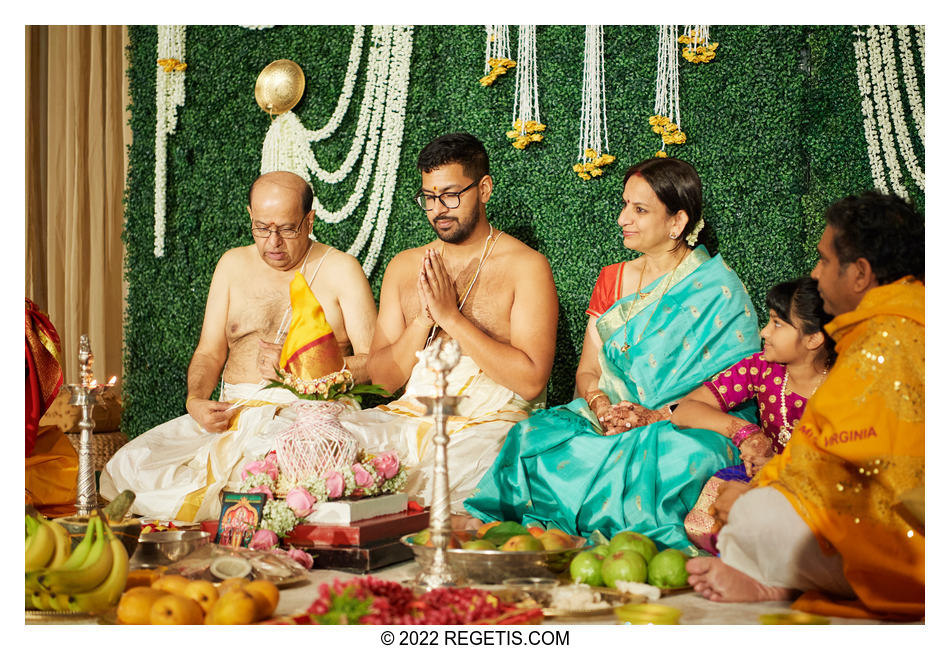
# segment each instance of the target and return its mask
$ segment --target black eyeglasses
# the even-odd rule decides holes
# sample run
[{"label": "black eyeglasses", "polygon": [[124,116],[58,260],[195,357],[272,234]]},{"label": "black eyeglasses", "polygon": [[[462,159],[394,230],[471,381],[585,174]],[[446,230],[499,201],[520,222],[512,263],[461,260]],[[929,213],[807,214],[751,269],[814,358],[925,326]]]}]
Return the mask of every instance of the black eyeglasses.
[{"label": "black eyeglasses", "polygon": [[256,238],[265,239],[269,238],[272,234],[276,234],[282,239],[295,239],[300,233],[300,228],[307,215],[305,214],[296,227],[283,227],[274,229],[259,227],[251,227],[252,235]]},{"label": "black eyeglasses", "polygon": [[477,181],[457,192],[448,192],[438,195],[425,194],[421,189],[417,192],[414,198],[418,205],[425,211],[429,211],[435,207],[435,200],[438,199],[447,209],[454,209],[460,206],[460,195],[478,184]]}]

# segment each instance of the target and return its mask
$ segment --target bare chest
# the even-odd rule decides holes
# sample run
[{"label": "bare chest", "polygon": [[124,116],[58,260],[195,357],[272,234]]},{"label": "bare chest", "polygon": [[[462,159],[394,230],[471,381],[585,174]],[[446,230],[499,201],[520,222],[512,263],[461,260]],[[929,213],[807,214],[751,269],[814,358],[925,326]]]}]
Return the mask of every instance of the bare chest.
[{"label": "bare chest", "polygon": [[[514,286],[512,280],[504,271],[500,262],[492,265],[488,259],[479,271],[476,262],[459,271],[450,269],[449,273],[453,280],[456,296],[462,315],[493,338],[502,342],[510,342],[510,317],[514,296]],[[400,291],[401,307],[408,323],[421,312],[422,307],[416,284],[416,277],[413,273],[411,280],[405,282]]]}]

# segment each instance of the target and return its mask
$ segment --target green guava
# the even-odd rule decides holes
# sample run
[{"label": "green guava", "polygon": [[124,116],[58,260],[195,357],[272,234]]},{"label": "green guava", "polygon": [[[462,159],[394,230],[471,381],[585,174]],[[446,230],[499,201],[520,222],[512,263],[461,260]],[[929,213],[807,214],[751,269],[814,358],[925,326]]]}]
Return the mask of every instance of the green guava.
[{"label": "green guava", "polygon": [[627,549],[614,552],[602,561],[601,572],[604,583],[607,587],[614,588],[617,581],[645,582],[647,577],[647,562],[639,552]]},{"label": "green guava", "polygon": [[588,550],[577,554],[572,560],[569,568],[572,581],[575,583],[585,583],[591,586],[603,586],[604,582],[602,576],[601,568],[603,559],[592,551]]},{"label": "green guava", "polygon": [[673,589],[682,587],[688,584],[688,573],[686,567],[686,558],[680,551],[670,548],[659,553],[650,560],[647,567],[649,584],[666,589]]}]

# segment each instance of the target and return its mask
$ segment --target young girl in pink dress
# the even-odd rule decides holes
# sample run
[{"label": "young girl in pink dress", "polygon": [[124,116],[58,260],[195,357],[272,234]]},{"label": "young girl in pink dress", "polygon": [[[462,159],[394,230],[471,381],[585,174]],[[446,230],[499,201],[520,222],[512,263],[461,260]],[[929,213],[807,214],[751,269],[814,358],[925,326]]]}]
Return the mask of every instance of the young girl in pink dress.
[{"label": "young girl in pink dress", "polygon": [[[782,451],[803,412],[807,401],[822,382],[835,357],[834,341],[824,333],[823,326],[832,318],[822,310],[823,301],[818,293],[816,280],[803,277],[773,286],[766,298],[770,319],[761,332],[764,350],[744,359],[718,374],[685,397],[673,412],[672,422],[679,427],[704,427],[730,437],[740,452],[741,464],[722,469],[707,482],[696,504],[684,521],[687,535],[695,545],[709,552],[716,553],[715,542],[719,524],[714,516],[712,506],[723,483],[730,480],[748,482],[768,459]],[[759,423],[753,423],[729,413],[752,400],[757,404]]]}]

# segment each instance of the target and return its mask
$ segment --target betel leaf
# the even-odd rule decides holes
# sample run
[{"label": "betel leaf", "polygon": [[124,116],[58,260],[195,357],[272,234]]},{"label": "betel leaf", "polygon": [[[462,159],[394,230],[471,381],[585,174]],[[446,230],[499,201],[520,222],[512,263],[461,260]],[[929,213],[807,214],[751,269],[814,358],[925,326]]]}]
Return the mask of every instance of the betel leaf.
[{"label": "betel leaf", "polygon": [[517,535],[529,534],[528,528],[518,523],[506,521],[494,526],[487,531],[482,538],[498,546],[502,545],[510,538]]}]

